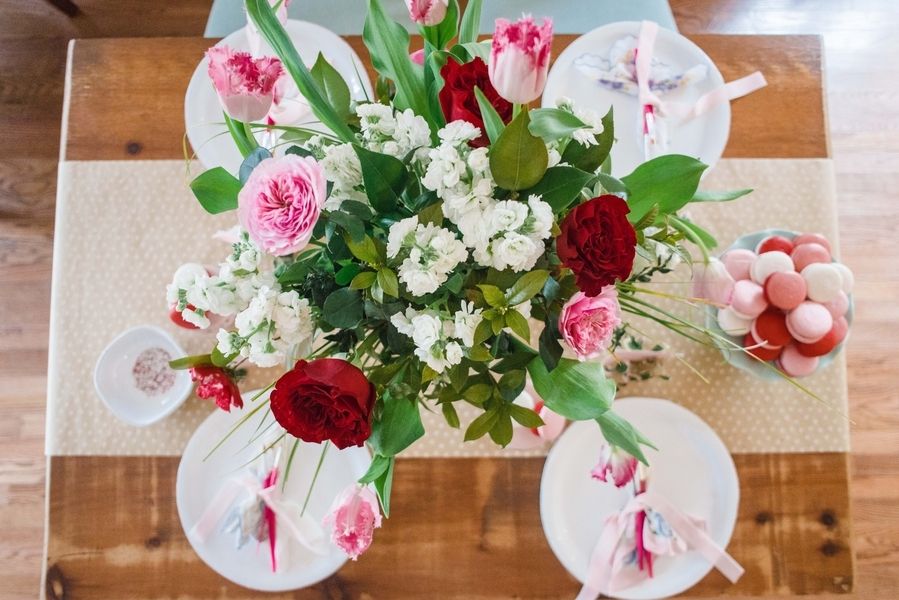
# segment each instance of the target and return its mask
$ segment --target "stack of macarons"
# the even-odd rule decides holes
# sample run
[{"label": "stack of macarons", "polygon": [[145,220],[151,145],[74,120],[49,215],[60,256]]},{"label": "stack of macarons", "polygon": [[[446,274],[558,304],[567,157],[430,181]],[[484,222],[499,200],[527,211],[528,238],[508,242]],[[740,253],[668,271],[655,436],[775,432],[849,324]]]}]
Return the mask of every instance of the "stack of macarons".
[{"label": "stack of macarons", "polygon": [[852,272],[845,265],[833,261],[829,240],[819,234],[800,234],[791,238],[781,235],[771,235],[761,240],[754,250],[738,248],[727,251],[720,259],[735,282],[731,303],[717,312],[718,324],[725,333],[739,338],[742,346],[758,358],[773,362],[786,374],[793,377],[810,376],[818,367],[820,358],[830,353],[844,340],[848,332],[847,314],[854,280]]}]

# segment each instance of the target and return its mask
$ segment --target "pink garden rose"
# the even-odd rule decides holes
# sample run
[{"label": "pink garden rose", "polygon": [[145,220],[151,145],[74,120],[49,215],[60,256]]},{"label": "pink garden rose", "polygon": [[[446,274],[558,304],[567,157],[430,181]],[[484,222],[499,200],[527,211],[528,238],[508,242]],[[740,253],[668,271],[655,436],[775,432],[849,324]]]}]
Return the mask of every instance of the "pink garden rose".
[{"label": "pink garden rose", "polygon": [[259,121],[266,116],[273,102],[274,87],[282,72],[282,65],[278,59],[271,57],[253,58],[249,53],[235,51],[226,46],[215,46],[207,50],[208,72],[224,109],[231,118],[244,122]]},{"label": "pink garden rose", "polygon": [[579,291],[570,298],[563,307],[559,320],[559,329],[563,338],[582,361],[597,357],[607,348],[615,329],[621,322],[621,315],[615,287],[610,285],[603,288],[599,295],[591,297]]},{"label": "pink garden rose", "polygon": [[512,103],[527,104],[541,95],[545,85],[548,71],[552,40],[552,20],[546,17],[539,27],[531,16],[525,16],[513,23],[505,19],[496,19],[489,66],[489,74],[491,82],[501,96]]},{"label": "pink garden rose", "polygon": [[266,252],[276,256],[292,254],[303,248],[309,240],[326,198],[326,183],[322,168],[312,157],[286,156],[265,159],[253,170],[238,196],[238,220],[254,242]]},{"label": "pink garden rose", "polygon": [[431,26],[439,24],[444,20],[447,10],[448,4],[448,0],[406,0],[406,4],[409,12],[410,19],[416,23],[425,26]]},{"label": "pink garden rose", "polygon": [[591,471],[591,476],[595,479],[605,482],[612,482],[617,487],[621,488],[633,479],[637,469],[637,459],[631,455],[617,447],[604,442],[600,452],[600,458],[597,464]]},{"label": "pink garden rose", "polygon": [[723,263],[718,259],[713,257],[708,259],[708,263],[697,263],[693,265],[693,297],[706,300],[717,305],[726,306],[730,305],[734,290],[735,282]]},{"label": "pink garden rose", "polygon": [[355,560],[368,549],[372,541],[374,530],[381,526],[381,516],[376,495],[369,487],[353,483],[338,495],[324,521],[325,526],[332,527],[332,540],[350,559]]}]

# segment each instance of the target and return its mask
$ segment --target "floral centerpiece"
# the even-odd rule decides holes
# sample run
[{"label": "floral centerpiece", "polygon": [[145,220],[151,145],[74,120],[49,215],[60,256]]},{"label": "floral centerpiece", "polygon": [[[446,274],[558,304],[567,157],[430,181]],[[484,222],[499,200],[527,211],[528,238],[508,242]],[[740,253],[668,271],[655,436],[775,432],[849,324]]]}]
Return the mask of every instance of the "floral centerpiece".
[{"label": "floral centerpiece", "polygon": [[[201,397],[213,398],[221,409],[243,408],[249,417],[267,406],[289,438],[344,447],[368,444],[373,454],[371,469],[336,507],[334,539],[354,557],[366,549],[380,517],[376,506],[361,519],[342,518],[352,503],[372,506],[371,484],[386,517],[396,456],[425,434],[419,411],[436,409],[467,441],[487,436],[503,447],[513,438],[513,423],[536,429],[544,423],[537,412],[514,402],[530,383],[545,408],[570,420],[594,420],[613,447],[644,461],[641,445],[650,443],[612,410],[617,387],[604,366],[630,335],[630,317],[648,318],[694,338],[709,332],[656,306],[642,284],[690,257],[689,244],[707,259],[714,238],[678,211],[692,201],[709,199],[696,191],[705,164],[678,154],[653,158],[620,180],[610,175],[610,153],[615,137],[612,114],[562,99],[552,108],[529,108],[542,93],[550,62],[552,21],[498,20],[492,40],[477,42],[481,2],[471,1],[461,18],[456,0],[407,0],[410,18],[419,24],[425,47],[410,56],[407,29],[387,18],[378,0],[371,0],[363,37],[378,75],[376,97],[353,103],[347,84],[322,56],[308,69],[288,39],[278,15],[283,4],[247,0],[248,18],[277,56],[254,56],[224,47],[209,49],[209,73],[222,101],[228,128],[244,159],[238,174],[212,167],[191,182],[192,191],[208,213],[234,212],[239,226],[225,235],[233,247],[217,271],[194,263],[181,267],[167,291],[173,319],[187,326],[218,331],[209,354],[174,360],[175,367],[191,368]],[[284,365],[288,371],[245,406],[235,382],[245,361],[264,367]],[[311,128],[280,123],[272,115],[290,85],[296,85],[319,124]],[[702,267],[700,281],[713,299],[719,270]],[[463,402],[478,408],[478,417],[463,425],[456,407]],[[737,198],[743,192],[717,194],[717,200]]]}]

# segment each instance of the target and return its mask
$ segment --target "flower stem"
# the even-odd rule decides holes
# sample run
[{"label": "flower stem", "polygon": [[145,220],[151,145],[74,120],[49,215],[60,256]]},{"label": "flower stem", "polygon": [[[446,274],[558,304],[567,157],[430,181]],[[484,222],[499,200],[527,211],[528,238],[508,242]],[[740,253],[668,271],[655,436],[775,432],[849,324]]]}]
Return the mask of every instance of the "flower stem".
[{"label": "flower stem", "polygon": [[323,445],[321,454],[317,465],[308,491],[301,510],[301,518],[304,514],[308,505],[316,482],[331,441],[325,441],[324,445]]}]

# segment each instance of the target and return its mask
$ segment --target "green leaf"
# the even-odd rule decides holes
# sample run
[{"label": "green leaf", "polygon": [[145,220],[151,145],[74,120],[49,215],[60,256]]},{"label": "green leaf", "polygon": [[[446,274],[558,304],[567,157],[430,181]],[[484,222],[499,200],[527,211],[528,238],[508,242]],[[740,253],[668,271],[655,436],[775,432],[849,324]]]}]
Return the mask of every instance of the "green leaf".
[{"label": "green leaf", "polygon": [[717,192],[713,191],[697,191],[689,202],[724,202],[731,201],[751,193],[753,189],[748,189],[743,189],[728,191],[721,191]]},{"label": "green leaf", "polygon": [[548,277],[541,291],[547,303],[552,303],[557,298],[561,288],[558,282],[552,277]]},{"label": "green leaf", "polygon": [[479,88],[475,85],[474,92],[481,115],[484,126],[485,132],[491,144],[495,144],[505,129],[505,124],[493,106]]},{"label": "green leaf", "polygon": [[507,410],[503,410],[498,416],[496,421],[489,431],[491,439],[498,445],[502,447],[507,446],[512,439],[513,433],[511,418]]},{"label": "green leaf", "polygon": [[391,456],[387,467],[378,478],[374,480],[373,484],[379,499],[384,516],[389,518],[390,506],[390,499],[392,488],[392,484],[395,465],[395,457]]},{"label": "green leaf", "polygon": [[460,294],[464,280],[462,273],[456,272],[450,277],[444,285],[445,289],[449,291],[454,294]]},{"label": "green leaf", "polygon": [[[355,141],[354,133],[330,104],[314,78],[299,55],[293,43],[275,14],[268,0],[246,0],[246,8],[248,16],[257,25],[262,35],[271,46],[283,65],[294,81],[316,117],[342,141],[348,143]],[[407,55],[406,62],[410,62]]]},{"label": "green leaf", "polygon": [[196,355],[188,356],[172,360],[169,363],[169,367],[174,370],[184,370],[196,366],[207,365],[212,364],[212,358],[210,354],[205,354],[203,355]]},{"label": "green leaf", "polygon": [[551,372],[556,368],[563,353],[563,349],[558,340],[559,335],[557,324],[557,317],[546,320],[544,328],[540,335],[538,348],[540,357],[547,371]]},{"label": "green leaf", "polygon": [[531,121],[529,127],[530,133],[548,142],[571,136],[573,132],[588,127],[583,121],[571,113],[557,108],[543,108],[531,110]]},{"label": "green leaf", "polygon": [[310,71],[312,77],[318,85],[326,100],[335,111],[344,121],[350,117],[352,113],[350,108],[351,98],[349,87],[337,70],[319,53],[315,63]]},{"label": "green leaf", "polygon": [[385,293],[394,297],[399,297],[399,284],[396,273],[388,267],[383,267],[377,271],[377,281]]},{"label": "green leaf", "polygon": [[422,28],[423,37],[431,42],[431,43],[437,50],[441,50],[447,46],[452,39],[456,37],[459,24],[459,8],[457,0],[450,0],[448,4],[444,19],[436,25],[432,26],[427,26]]},{"label": "green leaf", "polygon": [[386,457],[376,453],[372,458],[371,464],[368,470],[358,481],[358,483],[363,484],[371,483],[379,478],[388,470],[391,461],[390,457]]},{"label": "green leaf", "polygon": [[616,387],[614,382],[606,378],[602,364],[595,362],[583,362],[562,358],[552,372],[548,372],[542,358],[537,357],[529,363],[528,368],[535,389],[544,401],[547,407],[555,412],[572,420],[585,420],[597,418],[608,410],[615,396]]},{"label": "green leaf", "polygon": [[460,44],[466,44],[476,42],[479,33],[482,8],[482,0],[469,0],[466,9],[462,18],[458,40]]},{"label": "green leaf", "polygon": [[356,258],[371,265],[377,265],[380,261],[380,256],[376,245],[372,238],[367,236],[359,242],[354,241],[348,237],[344,239],[349,250]]},{"label": "green leaf", "polygon": [[519,278],[513,286],[507,291],[508,306],[516,306],[532,298],[541,291],[550,273],[545,270],[535,270],[527,273]]},{"label": "green leaf", "polygon": [[547,169],[548,155],[544,141],[528,132],[529,112],[524,108],[516,118],[511,121],[493,145],[490,152],[490,165],[491,171],[498,186],[513,191],[533,187],[540,181]]},{"label": "green leaf", "polygon": [[364,271],[357,274],[352,280],[349,285],[350,288],[355,289],[367,289],[377,280],[377,274],[373,271]]},{"label": "green leaf", "polygon": [[408,173],[404,164],[395,157],[370,151],[358,145],[353,145],[359,159],[366,193],[373,208],[382,213],[388,213],[394,211],[400,202],[400,197],[404,189]]},{"label": "green leaf", "polygon": [[418,212],[418,219],[420,224],[433,224],[439,227],[443,222],[444,218],[442,201],[439,201],[426,207]]},{"label": "green leaf", "polygon": [[541,180],[533,187],[520,193],[523,198],[527,198],[532,195],[540,196],[543,201],[549,204],[555,213],[559,213],[563,211],[579,197],[583,189],[588,186],[595,176],[579,169],[567,166],[555,166],[548,169]]},{"label": "green leaf", "polygon": [[491,40],[485,40],[482,42],[475,42],[459,43],[451,48],[450,53],[463,62],[468,62],[477,58],[481,58],[485,63],[489,63],[491,48]]},{"label": "green leaf", "polygon": [[361,268],[358,264],[350,263],[341,268],[335,275],[334,280],[340,286],[345,286],[351,282],[360,272]]},{"label": "green leaf", "polygon": [[363,303],[362,298],[358,290],[346,288],[340,288],[328,295],[324,302],[322,309],[322,318],[334,327],[345,329],[355,327],[362,320],[363,312]]},{"label": "green leaf", "polygon": [[439,100],[439,93],[446,81],[442,77],[441,72],[446,63],[450,58],[451,54],[443,50],[437,50],[431,43],[426,41],[425,46],[424,80],[433,122],[437,128],[445,127],[446,122]]},{"label": "green leaf", "polygon": [[[433,128],[423,76],[423,69],[418,68],[409,58],[409,35],[405,28],[389,18],[385,12],[379,0],[369,0],[368,11],[363,30],[363,40],[369,51],[372,65],[378,73],[394,82],[396,89],[394,106],[401,111],[411,107],[414,113],[427,119]],[[267,0],[254,0],[258,2]]]},{"label": "green leaf", "polygon": [[488,284],[480,284],[477,286],[481,291],[485,300],[491,307],[501,307],[506,305],[506,296],[498,287]]},{"label": "green leaf", "polygon": [[350,239],[355,242],[361,242],[365,236],[365,227],[363,222],[357,217],[348,213],[339,211],[334,211],[328,214],[328,219],[338,225],[349,234]]},{"label": "green leaf", "polygon": [[480,415],[472,421],[466,430],[464,437],[464,441],[471,441],[482,437],[490,431],[499,419],[499,414],[497,410],[491,409]]},{"label": "green leaf", "polygon": [[460,426],[460,422],[457,411],[451,402],[446,402],[441,404],[442,413],[448,425],[453,428],[458,429]]},{"label": "green leaf", "polygon": [[476,405],[480,405],[487,401],[493,394],[493,387],[487,384],[481,383],[476,383],[463,390],[462,395],[465,399]]},{"label": "green leaf", "polygon": [[239,168],[239,180],[241,184],[244,184],[247,180],[252,172],[259,163],[268,158],[271,158],[271,153],[265,148],[261,147],[257,147],[250,152],[244,159]]},{"label": "green leaf", "polygon": [[493,334],[491,323],[488,319],[482,319],[476,328],[473,339],[475,346],[478,346],[490,338]]},{"label": "green leaf", "polygon": [[640,445],[643,445],[655,449],[657,448],[627,421],[615,413],[609,410],[596,419],[600,426],[603,436],[607,442],[621,448],[645,464],[648,464]]},{"label": "green leaf", "polygon": [[601,120],[603,127],[603,132],[596,137],[597,145],[585,146],[575,141],[571,141],[566,147],[560,160],[586,172],[594,173],[604,163],[609,156],[614,140],[614,123],[612,106]]},{"label": "green leaf", "polygon": [[536,428],[545,424],[542,419],[538,414],[532,410],[516,404],[511,404],[509,407],[511,417],[522,426],[532,428]]},{"label": "green leaf", "polygon": [[630,192],[627,200],[630,208],[628,219],[633,223],[639,221],[651,208],[655,204],[659,204],[660,214],[672,214],[690,202],[696,192],[702,174],[708,166],[693,158],[682,155],[671,154],[657,157],[641,164],[630,174],[621,179]]},{"label": "green leaf", "polygon": [[219,350],[217,345],[213,349],[210,355],[210,359],[213,365],[219,367],[225,367],[240,355],[238,351],[229,355],[225,355]]},{"label": "green leaf", "polygon": [[372,433],[368,442],[377,453],[386,456],[394,456],[398,454],[424,435],[424,429],[420,417],[418,403],[415,398],[395,398],[386,394],[383,398],[383,408],[379,417],[372,423]]},{"label": "green leaf", "polygon": [[508,402],[514,401],[523,391],[526,383],[526,373],[524,369],[510,371],[502,375],[498,383],[498,388],[502,397]]},{"label": "green leaf", "polygon": [[608,193],[625,196],[629,194],[629,191],[625,185],[618,179],[610,175],[600,172],[596,174],[597,179],[602,186]]},{"label": "green leaf", "polygon": [[514,333],[526,341],[530,342],[530,330],[528,322],[523,315],[513,308],[508,310],[505,314],[505,323]]},{"label": "green leaf", "polygon": [[223,117],[227,128],[230,135],[242,157],[245,158],[251,154],[254,149],[258,147],[258,143],[247,124],[233,119],[225,112],[223,112]]},{"label": "green leaf", "polygon": [[217,214],[236,209],[238,205],[238,195],[242,187],[240,181],[221,167],[214,167],[201,174],[190,183],[191,190],[203,208],[211,214]]},{"label": "green leaf", "polygon": [[683,233],[685,237],[698,246],[707,250],[715,248],[718,244],[716,239],[710,233],[700,226],[687,219],[671,215],[669,218],[669,222],[674,228]]},{"label": "green leaf", "polygon": [[370,221],[373,215],[371,208],[367,205],[359,201],[346,199],[340,203],[338,211],[347,213],[363,221]]}]

